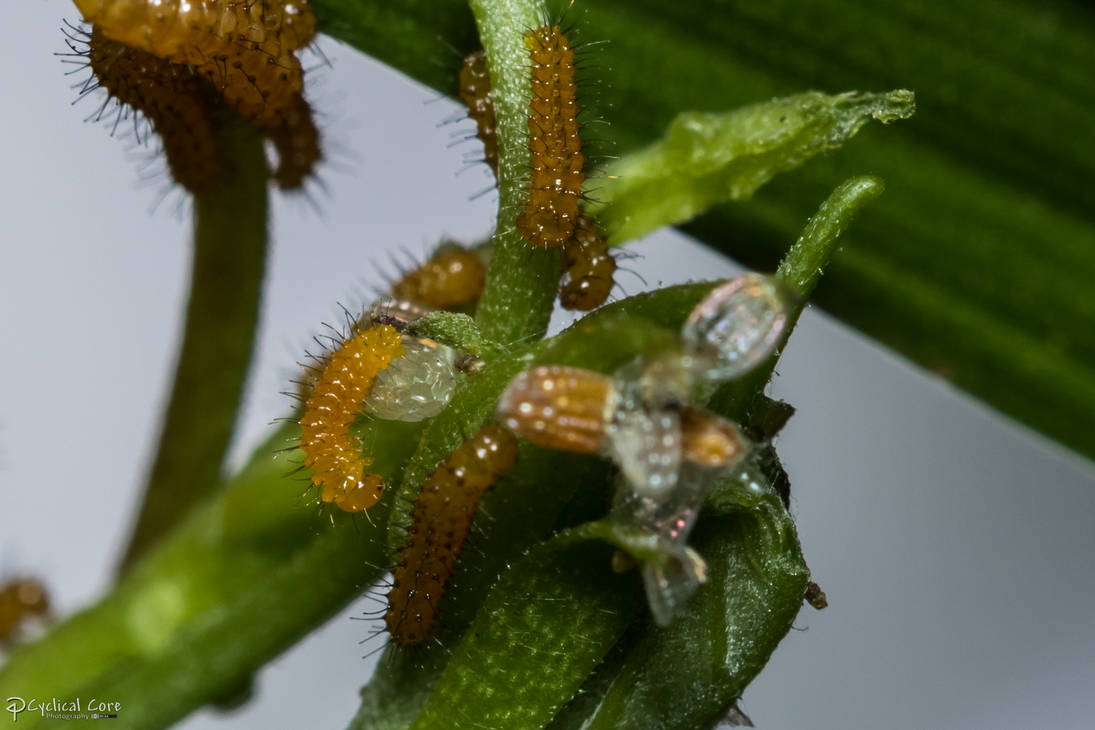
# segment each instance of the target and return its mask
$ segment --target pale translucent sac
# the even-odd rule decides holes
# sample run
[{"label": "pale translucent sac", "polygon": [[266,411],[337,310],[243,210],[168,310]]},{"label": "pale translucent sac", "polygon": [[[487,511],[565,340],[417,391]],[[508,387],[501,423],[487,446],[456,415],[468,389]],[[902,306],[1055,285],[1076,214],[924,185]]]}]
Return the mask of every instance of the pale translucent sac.
[{"label": "pale translucent sac", "polygon": [[653,616],[660,625],[668,624],[676,612],[706,579],[706,563],[687,543],[708,492],[717,480],[742,464],[751,446],[735,425],[712,414],[684,411],[683,423],[677,421],[678,459],[672,481],[657,491],[644,490],[638,487],[617,454],[623,476],[618,483],[610,518],[612,522],[658,538],[660,559],[645,562],[642,567],[644,587]]},{"label": "pale translucent sac", "polygon": [[676,613],[695,592],[699,586],[707,581],[707,565],[703,558],[693,549],[685,545],[679,545],[677,550],[666,554],[664,562],[643,564],[641,571],[645,593],[653,616],[657,625],[666,626],[671,622]]},{"label": "pale translucent sac", "polygon": [[666,493],[675,486],[681,462],[681,432],[680,417],[676,411],[668,410],[651,413],[643,409],[621,410],[608,429],[608,453],[619,466],[624,477],[635,493],[646,496],[656,496]]},{"label": "pale translucent sac", "polygon": [[789,310],[785,296],[772,278],[750,272],[712,290],[693,310],[682,328],[682,336],[687,351],[701,361],[707,359],[703,374],[706,379],[723,381],[741,376],[767,359],[779,343],[787,323]]},{"label": "pale translucent sac", "polygon": [[698,517],[710,478],[710,471],[686,463],[675,476],[673,486],[658,495],[640,494],[625,476],[619,481],[610,518],[612,522],[659,538],[659,559],[644,562],[641,572],[649,605],[656,622],[661,625],[668,624],[677,610],[706,579],[706,565],[701,556],[687,546],[687,541]]},{"label": "pale translucent sac", "polygon": [[387,368],[379,372],[369,393],[363,401],[364,410],[377,418],[404,421],[418,421],[435,416],[443,410],[451,398],[456,386],[456,353],[453,349],[428,339],[403,335],[403,343],[406,353],[403,357],[393,359]]}]

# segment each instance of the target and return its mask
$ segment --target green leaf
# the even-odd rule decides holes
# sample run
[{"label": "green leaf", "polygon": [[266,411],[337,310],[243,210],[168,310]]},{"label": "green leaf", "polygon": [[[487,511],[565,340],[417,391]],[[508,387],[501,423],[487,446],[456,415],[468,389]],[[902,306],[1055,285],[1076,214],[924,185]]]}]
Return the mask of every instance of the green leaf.
[{"label": "green leaf", "polygon": [[[608,124],[597,131],[623,154],[651,143],[681,110],[721,111],[806,89],[907,88],[916,90],[920,113],[894,131],[865,130],[837,155],[816,159],[791,176],[776,178],[747,203],[718,207],[685,229],[751,267],[771,270],[806,215],[837,181],[867,170],[886,179],[893,193],[861,221],[818,295],[818,302],[843,319],[1014,416],[1089,455],[1095,455],[1095,319],[1095,298],[1088,295],[1095,272],[1095,188],[1083,182],[1095,176],[1095,151],[1089,128],[1095,93],[1095,15],[1089,7],[1061,0],[969,1],[939,13],[937,7],[909,0],[880,4],[866,0],[774,0],[770,2],[665,3],[652,0],[586,0],[579,22],[585,38],[609,41],[595,58],[601,68],[598,110]],[[459,59],[445,44],[467,53],[477,45],[470,15],[459,0],[408,0],[395,5],[366,0],[316,0],[317,12],[331,33],[445,93],[454,94]]]},{"label": "green leaf", "polygon": [[[123,703],[126,727],[164,727],[204,704],[222,699],[226,691],[246,684],[253,672],[337,611],[378,577],[385,562],[379,530],[391,499],[386,497],[368,516],[324,515],[306,505],[307,482],[289,474],[301,456],[292,456],[283,448],[299,439],[296,427],[285,427],[259,448],[246,468],[137,563],[103,601],[61,623],[39,641],[17,648],[0,671],[0,696],[39,696],[45,686],[54,697],[93,696],[114,698]],[[389,480],[398,475],[413,446],[419,424],[382,423],[366,440],[376,446],[374,470]],[[29,712],[20,719],[32,728],[42,718]]]},{"label": "green leaf", "polygon": [[610,234],[610,243],[618,244],[644,235],[661,226],[686,222],[715,203],[745,199],[778,174],[798,167],[817,154],[836,149],[872,118],[886,123],[912,116],[914,109],[913,92],[898,90],[883,95],[853,92],[830,96],[816,92],[807,92],[723,113],[685,112],[676,117],[661,140],[646,148],[621,157],[604,167],[604,181],[594,181],[592,212]]},{"label": "green leaf", "polygon": [[788,631],[800,607],[809,574],[800,552],[793,522],[776,497],[770,497],[752,511],[700,521],[692,543],[708,562],[710,579],[696,593],[678,619],[666,629],[651,626],[626,659],[599,708],[585,727],[589,730],[622,730],[641,727],[651,730],[690,730],[715,726],[767,662],[772,652]]},{"label": "green leaf", "polygon": [[634,576],[622,576],[610,572],[611,549],[594,543],[574,542],[583,538],[565,533],[538,547],[506,573],[492,591],[453,656],[412,728],[419,730],[439,730],[475,724],[499,730],[523,730],[544,726],[571,697],[627,628],[641,604]]}]

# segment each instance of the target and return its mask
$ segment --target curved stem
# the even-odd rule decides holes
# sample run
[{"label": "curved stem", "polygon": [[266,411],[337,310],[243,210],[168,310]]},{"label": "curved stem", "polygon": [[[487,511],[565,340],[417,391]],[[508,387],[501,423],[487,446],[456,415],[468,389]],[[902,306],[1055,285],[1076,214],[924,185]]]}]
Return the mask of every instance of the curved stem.
[{"label": "curved stem", "polygon": [[528,338],[538,338],[544,334],[552,311],[561,269],[561,251],[531,248],[516,230],[516,218],[525,198],[525,179],[529,165],[528,138],[528,108],[531,95],[529,57],[523,34],[542,24],[542,6],[532,0],[470,0],[490,70],[499,149],[498,187],[499,191],[499,211],[487,284],[480,302],[477,318],[484,337],[502,343],[511,343]]},{"label": "curved stem", "polygon": [[146,484],[139,516],[119,569],[125,573],[140,556],[221,482],[221,466],[232,434],[253,350],[266,262],[268,173],[261,137],[249,126],[228,119],[219,128],[218,145],[228,173],[225,180],[211,189],[195,195],[193,263],[185,325],[170,398],[162,426],[158,447]]}]

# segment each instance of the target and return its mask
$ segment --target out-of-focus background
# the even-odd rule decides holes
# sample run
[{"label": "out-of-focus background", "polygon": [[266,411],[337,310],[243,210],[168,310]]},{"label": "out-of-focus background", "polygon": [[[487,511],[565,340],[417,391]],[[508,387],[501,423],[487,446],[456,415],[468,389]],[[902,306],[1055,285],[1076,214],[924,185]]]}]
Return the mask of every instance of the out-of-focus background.
[{"label": "out-of-focus background", "polygon": [[[770,392],[799,408],[778,444],[792,479],[793,504],[806,556],[832,605],[820,614],[807,607],[761,677],[747,691],[741,706],[761,728],[1089,728],[1095,713],[1095,529],[1095,465],[982,406],[814,309],[802,318]],[[0,263],[0,575],[30,572],[45,579],[62,614],[78,609],[104,591],[128,531],[166,395],[184,304],[189,251],[187,204],[177,190],[155,207],[167,178],[138,183],[138,167],[149,153],[82,119],[96,109],[92,100],[69,106],[76,95],[52,51],[62,51],[61,19],[76,14],[65,0],[38,0],[5,7],[4,61]],[[443,124],[458,107],[349,49],[326,40],[323,47],[333,64],[310,79],[334,165],[322,172],[330,193],[315,190],[316,207],[299,197],[275,196],[272,251],[259,350],[232,459],[238,463],[269,431],[268,423],[289,408],[282,391],[312,332],[338,316],[336,302],[359,304],[394,256],[421,256],[444,235],[471,242],[490,232],[495,201],[487,168],[464,161],[478,153],[474,142],[459,143],[471,123]],[[373,669],[359,644],[371,627],[348,618],[364,609],[356,603],[261,672],[256,699],[233,714],[199,711],[182,727],[344,727],[357,706],[357,690]],[[640,257],[626,263],[652,285],[731,275],[737,266],[673,231],[662,231],[631,247]],[[624,273],[618,279],[628,294],[644,290],[641,278]]]}]

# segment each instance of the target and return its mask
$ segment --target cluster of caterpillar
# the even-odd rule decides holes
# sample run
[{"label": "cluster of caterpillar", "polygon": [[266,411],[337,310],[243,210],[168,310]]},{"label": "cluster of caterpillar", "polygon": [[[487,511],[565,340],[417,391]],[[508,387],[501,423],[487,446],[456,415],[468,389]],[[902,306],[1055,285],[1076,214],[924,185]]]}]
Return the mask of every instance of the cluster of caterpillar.
[{"label": "cluster of caterpillar", "polygon": [[314,378],[299,423],[302,430],[300,446],[304,453],[304,465],[313,470],[312,483],[321,490],[320,499],[347,512],[362,512],[376,504],[384,493],[385,485],[381,477],[367,471],[373,460],[363,454],[362,445],[352,438],[350,428],[378,373],[388,367],[392,359],[404,355],[402,336],[393,326],[382,324],[359,329],[353,327],[350,333],[313,372]]},{"label": "cluster of caterpillar", "polygon": [[74,0],[86,21],[98,27],[107,37],[173,62],[188,65],[212,82],[232,109],[244,119],[264,128],[275,127],[294,104],[303,87],[303,71],[294,51],[309,44],[315,36],[315,17],[305,0],[135,0]]},{"label": "cluster of caterpillar", "polygon": [[393,573],[393,580],[388,596],[385,623],[393,641],[400,646],[417,644],[429,636],[435,625],[439,605],[463,545],[469,534],[479,500],[517,460],[518,448],[516,439],[507,429],[487,424],[449,455],[424,482],[413,508],[412,521]]},{"label": "cluster of caterpillar", "polygon": [[[580,214],[578,204],[584,179],[576,115],[573,51],[558,26],[546,26],[527,35],[533,67],[533,96],[530,105],[530,195],[526,208],[518,217],[518,227],[524,237],[534,245],[549,246],[564,245],[566,279],[560,290],[560,303],[567,310],[589,311],[603,304],[611,294],[617,265],[594,221]],[[477,126],[477,136],[484,144],[484,160],[497,175],[497,136],[489,74],[484,53],[479,51],[466,56],[461,70],[459,95]],[[555,222],[552,226],[538,224],[546,216]],[[566,171],[559,177],[552,177],[560,170]],[[569,226],[570,235],[563,235]]]},{"label": "cluster of caterpillar", "polygon": [[43,587],[38,581],[28,578],[16,578],[0,583],[0,646],[6,646],[17,641],[25,624],[32,620],[46,617],[50,610],[48,595]]},{"label": "cluster of caterpillar", "polygon": [[[294,52],[310,43],[315,35],[315,18],[304,0],[207,0],[197,3],[186,0],[77,0],[76,4],[93,31],[86,37],[87,51],[77,52],[87,56],[95,79],[121,104],[144,114],[162,138],[173,178],[194,193],[216,180],[216,153],[210,118],[220,100],[239,117],[259,127],[275,146],[280,160],[275,178],[284,190],[300,187],[321,157],[318,132],[303,94],[303,70]],[[191,156],[177,150],[192,150]]]}]

